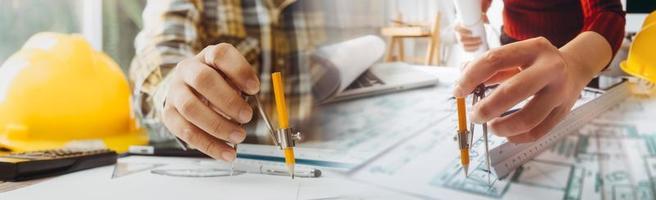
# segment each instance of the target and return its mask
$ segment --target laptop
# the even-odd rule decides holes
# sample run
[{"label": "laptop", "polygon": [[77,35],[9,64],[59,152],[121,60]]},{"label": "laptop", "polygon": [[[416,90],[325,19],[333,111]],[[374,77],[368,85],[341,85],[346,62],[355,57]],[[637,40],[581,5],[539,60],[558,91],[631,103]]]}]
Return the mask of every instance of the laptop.
[{"label": "laptop", "polygon": [[311,69],[313,80],[313,93],[320,104],[329,103],[357,98],[383,94],[436,85],[439,81],[434,71],[428,69],[434,66],[413,65],[401,62],[380,62],[385,52],[386,44],[379,36],[367,35],[353,39],[319,48],[312,56],[314,65]]},{"label": "laptop", "polygon": [[439,81],[435,72],[428,70],[431,66],[412,65],[410,64],[399,62],[395,62],[393,63],[384,63],[376,64],[366,71],[352,83],[343,91],[323,102],[324,103],[329,103],[353,99],[402,91],[438,85]]}]

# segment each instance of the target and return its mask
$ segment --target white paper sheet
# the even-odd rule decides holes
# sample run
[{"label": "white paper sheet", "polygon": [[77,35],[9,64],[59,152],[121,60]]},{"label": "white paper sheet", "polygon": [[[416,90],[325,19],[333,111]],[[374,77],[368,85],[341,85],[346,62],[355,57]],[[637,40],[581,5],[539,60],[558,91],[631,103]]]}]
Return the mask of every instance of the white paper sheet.
[{"label": "white paper sheet", "polygon": [[471,35],[475,37],[480,37],[482,41],[480,46],[477,50],[466,54],[470,54],[470,56],[476,56],[481,54],[488,50],[488,47],[486,35],[481,7],[481,0],[454,0],[455,7],[458,13],[458,19],[460,24],[471,31]]},{"label": "white paper sheet", "polygon": [[[576,133],[571,134],[551,148],[530,161],[503,180],[498,180],[492,175],[492,185],[488,184],[480,138],[476,138],[473,148],[475,152],[471,154],[470,176],[465,178],[461,170],[456,144],[453,140],[455,119],[440,122],[430,129],[415,136],[352,173],[355,179],[435,198],[455,199],[656,199],[656,132],[653,120],[656,115],[656,96],[650,97],[632,97],[591,122]],[[492,137],[491,146],[505,139]]]},{"label": "white paper sheet", "polygon": [[134,199],[178,200],[187,199],[339,199],[415,199],[416,197],[382,189],[369,185],[347,180],[327,170],[321,178],[297,178],[293,180],[286,176],[278,176],[254,174],[241,174],[233,176],[217,177],[178,177],[154,174],[150,171],[157,169],[190,169],[208,167],[213,167],[204,163],[217,162],[208,159],[174,158],[132,156],[118,160],[123,165],[161,165],[151,170],[141,170],[124,176],[112,178],[115,166],[109,166],[88,170],[53,178],[37,185],[0,194],[1,199],[93,199],[97,200]]},{"label": "white paper sheet", "polygon": [[315,85],[313,89],[316,96],[321,100],[328,98],[333,95],[342,92],[364,72],[368,69],[384,55],[385,49],[385,43],[380,37],[372,35],[368,35],[319,48],[313,56],[321,63],[322,70],[315,70],[315,75],[321,77]]},{"label": "white paper sheet", "polygon": [[[0,199],[160,199],[278,199],[402,199],[425,198],[454,199],[610,199],[624,197],[639,199],[654,199],[653,189],[656,181],[656,131],[653,119],[656,114],[656,97],[633,97],[601,116],[575,134],[571,135],[531,161],[504,180],[497,180],[489,187],[482,162],[482,145],[477,141],[472,148],[478,151],[471,154],[470,178],[463,177],[459,164],[456,143],[453,139],[456,124],[452,104],[448,98],[452,92],[448,85],[458,76],[456,71],[448,70],[440,78],[444,83],[436,88],[411,91],[372,98],[350,101],[342,107],[326,107],[326,117],[334,116],[318,121],[327,127],[333,127],[321,143],[301,143],[302,148],[333,148],[329,154],[332,160],[341,155],[349,155],[349,159],[367,161],[345,174],[326,170],[322,178],[291,180],[287,177],[252,174],[246,174],[230,177],[189,178],[165,176],[151,173],[152,169],[185,169],[209,166],[202,164],[211,161],[206,159],[162,158],[152,157],[130,157],[119,160],[122,170],[119,177],[113,175],[117,171],[114,166],[103,167],[53,178],[31,186],[0,194]],[[500,142],[501,138],[493,138],[491,142]]]}]

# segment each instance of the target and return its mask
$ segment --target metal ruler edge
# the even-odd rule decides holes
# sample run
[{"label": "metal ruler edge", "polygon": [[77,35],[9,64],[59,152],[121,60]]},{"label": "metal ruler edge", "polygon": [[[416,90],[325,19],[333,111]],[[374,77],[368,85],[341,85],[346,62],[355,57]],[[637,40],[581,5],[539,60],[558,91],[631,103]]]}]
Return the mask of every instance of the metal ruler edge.
[{"label": "metal ruler edge", "polygon": [[531,143],[514,144],[507,142],[500,145],[494,148],[490,151],[490,157],[494,173],[499,177],[504,177],[517,168],[545,150],[549,148],[565,136],[576,131],[588,122],[607,110],[616,105],[630,95],[629,81],[625,81],[610,89],[600,96],[574,109],[557,125],[553,129],[536,141]]}]

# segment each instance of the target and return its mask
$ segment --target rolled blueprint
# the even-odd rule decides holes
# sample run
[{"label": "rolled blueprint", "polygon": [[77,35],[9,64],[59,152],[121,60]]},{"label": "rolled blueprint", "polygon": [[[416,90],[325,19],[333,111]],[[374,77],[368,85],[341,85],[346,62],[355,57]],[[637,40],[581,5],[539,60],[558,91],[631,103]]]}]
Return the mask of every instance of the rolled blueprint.
[{"label": "rolled blueprint", "polygon": [[476,56],[481,54],[488,50],[488,48],[482,15],[481,0],[454,0],[455,6],[458,13],[458,19],[461,25],[471,31],[473,36],[481,37],[482,42],[481,46],[475,51],[470,53]]},{"label": "rolled blueprint", "polygon": [[322,100],[343,91],[354,81],[375,63],[382,58],[385,53],[386,45],[382,38],[374,35],[368,35],[333,44],[319,48],[313,55],[313,59],[322,65],[320,70],[315,69],[314,75],[320,77],[313,86],[313,91],[318,100]]}]

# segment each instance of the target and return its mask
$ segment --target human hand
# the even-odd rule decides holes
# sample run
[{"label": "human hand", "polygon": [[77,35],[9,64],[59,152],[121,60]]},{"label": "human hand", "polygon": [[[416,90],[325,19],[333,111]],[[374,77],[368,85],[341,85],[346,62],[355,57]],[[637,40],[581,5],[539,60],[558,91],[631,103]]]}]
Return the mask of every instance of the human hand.
[{"label": "human hand", "polygon": [[[478,36],[474,36],[471,30],[459,23],[458,22],[454,28],[456,33],[456,37],[458,41],[463,47],[466,52],[474,52],[482,46],[483,42],[482,38]],[[491,5],[491,0],[481,0],[481,8],[482,14],[481,19],[483,23],[489,23],[489,20],[487,16],[487,11]]]},{"label": "human hand", "polygon": [[176,71],[167,94],[163,117],[163,121],[166,127],[180,139],[213,158],[229,161],[234,160],[236,156],[235,150],[226,143],[228,142],[234,144],[241,143],[246,137],[245,131],[239,123],[248,123],[252,119],[253,110],[241,95],[241,91],[252,95],[258,93],[260,83],[255,71],[237,49],[229,44],[222,43],[217,45],[208,46],[197,55],[179,62],[175,69]]},{"label": "human hand", "polygon": [[[520,143],[535,141],[546,133],[556,125],[567,115],[578,98],[581,91],[589,81],[593,78],[594,74],[579,65],[576,59],[556,48],[546,38],[535,38],[503,46],[489,51],[484,55],[474,60],[466,65],[461,78],[454,89],[454,97],[464,97],[471,93],[481,83],[488,85],[500,83],[496,90],[475,105],[472,110],[471,119],[474,123],[482,123],[487,122],[494,133],[500,136],[507,137],[511,142]],[[515,105],[530,98],[529,102],[517,112],[503,117],[501,115]]]},{"label": "human hand", "polygon": [[455,30],[458,42],[462,45],[464,50],[467,52],[473,52],[477,50],[481,46],[483,41],[481,37],[475,36],[471,33],[473,32],[459,23],[455,26]]}]

